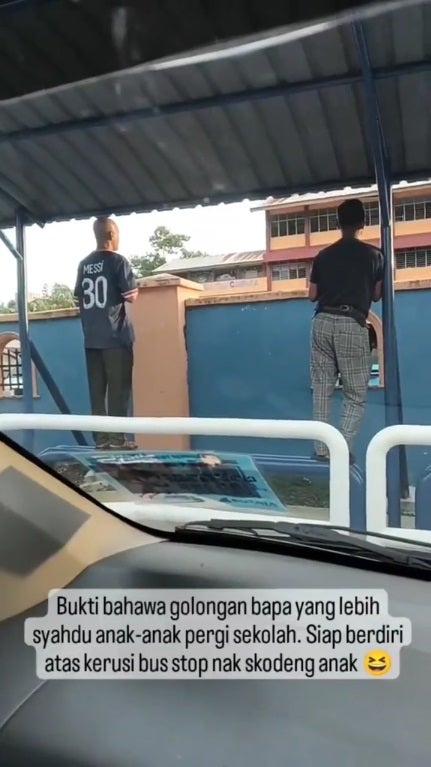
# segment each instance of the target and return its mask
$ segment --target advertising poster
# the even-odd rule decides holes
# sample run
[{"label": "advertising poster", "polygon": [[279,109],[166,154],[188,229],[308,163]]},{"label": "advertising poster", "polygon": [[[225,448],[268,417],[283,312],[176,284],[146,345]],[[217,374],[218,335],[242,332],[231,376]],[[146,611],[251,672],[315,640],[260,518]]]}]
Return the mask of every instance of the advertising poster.
[{"label": "advertising poster", "polygon": [[63,447],[45,451],[39,457],[66,478],[103,503],[156,501],[184,503],[199,506],[213,502],[219,508],[248,508],[263,511],[287,511],[284,506],[261,474],[250,456],[230,453],[120,451],[105,452]]}]

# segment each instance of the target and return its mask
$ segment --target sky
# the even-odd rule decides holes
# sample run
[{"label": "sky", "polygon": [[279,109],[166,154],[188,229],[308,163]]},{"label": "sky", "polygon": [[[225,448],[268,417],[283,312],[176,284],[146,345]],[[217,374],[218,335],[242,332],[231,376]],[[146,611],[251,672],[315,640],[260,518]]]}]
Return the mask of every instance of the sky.
[{"label": "sky", "polygon": [[[149,249],[149,239],[157,226],[163,225],[173,232],[191,236],[187,247],[214,255],[219,255],[234,252],[265,249],[265,223],[264,212],[250,210],[259,203],[247,201],[240,203],[173,211],[138,214],[116,218],[120,229],[120,252],[128,258],[134,255],[144,255]],[[39,294],[46,283],[50,288],[55,283],[61,283],[73,287],[79,261],[95,248],[91,220],[46,225],[43,229],[36,226],[26,229],[28,282],[28,294]],[[0,301],[4,302],[13,299],[16,293],[16,266],[15,259],[0,241],[0,266],[2,278],[0,284]],[[5,233],[15,245],[15,230],[7,230]]]}]

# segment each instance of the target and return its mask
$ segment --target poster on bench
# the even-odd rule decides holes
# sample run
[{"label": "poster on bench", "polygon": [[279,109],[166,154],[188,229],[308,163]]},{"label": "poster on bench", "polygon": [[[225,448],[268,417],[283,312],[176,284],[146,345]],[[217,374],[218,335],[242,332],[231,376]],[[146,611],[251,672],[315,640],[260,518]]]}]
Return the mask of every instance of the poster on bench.
[{"label": "poster on bench", "polygon": [[163,452],[133,451],[105,452],[63,448],[45,451],[40,457],[63,476],[80,487],[102,503],[136,502],[155,501],[208,506],[209,502],[217,504],[217,508],[247,508],[264,511],[285,511],[285,507],[261,474],[250,456],[238,454],[205,452]]}]

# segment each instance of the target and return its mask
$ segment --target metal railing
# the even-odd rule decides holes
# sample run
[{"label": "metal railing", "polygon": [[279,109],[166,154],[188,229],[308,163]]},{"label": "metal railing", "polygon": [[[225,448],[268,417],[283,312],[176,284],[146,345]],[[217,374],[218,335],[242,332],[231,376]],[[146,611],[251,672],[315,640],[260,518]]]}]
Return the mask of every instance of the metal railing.
[{"label": "metal railing", "polygon": [[[349,457],[347,444],[338,430],[327,424],[311,421],[287,421],[258,419],[190,418],[167,417],[163,418],[116,418],[96,416],[49,414],[2,414],[0,418],[0,431],[9,432],[24,430],[73,431],[97,431],[157,435],[216,436],[252,438],[298,439],[324,442],[328,447],[330,456],[329,473],[330,507],[329,520],[330,524],[350,526],[350,476]],[[406,529],[387,526],[387,470],[386,461],[389,450],[400,445],[431,445],[431,425],[394,425],[386,428],[377,433],[369,443],[366,455],[366,529],[370,532],[387,532],[392,535],[411,538],[420,541],[431,542],[431,530]]]},{"label": "metal railing", "polygon": [[327,445],[330,457],[329,470],[329,492],[330,496],[329,523],[337,525],[350,526],[350,497],[349,454],[347,443],[338,430],[327,424],[315,421],[212,418],[179,418],[175,417],[153,418],[136,417],[130,418],[120,418],[96,416],[49,414],[0,414],[0,432],[8,432],[32,429],[33,430],[99,432],[109,432],[157,435],[214,436],[281,439],[299,439],[323,442]]},{"label": "metal railing", "polygon": [[431,445],[431,426],[421,425],[407,425],[401,424],[388,427],[380,431],[373,437],[368,446],[366,456],[366,527],[369,532],[386,532],[392,535],[409,538],[426,542],[431,542],[431,530],[408,529],[408,533],[404,528],[388,527],[387,522],[387,465],[386,461],[388,452],[394,447],[401,445],[417,446],[422,445],[427,446]]}]

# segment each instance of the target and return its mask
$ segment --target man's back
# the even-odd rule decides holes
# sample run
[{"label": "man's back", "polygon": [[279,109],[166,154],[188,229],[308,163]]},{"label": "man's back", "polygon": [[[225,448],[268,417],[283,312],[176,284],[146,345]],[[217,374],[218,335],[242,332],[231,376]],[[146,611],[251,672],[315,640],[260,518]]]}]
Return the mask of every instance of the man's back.
[{"label": "man's back", "polygon": [[131,268],[127,260],[119,253],[102,250],[96,250],[79,263],[75,292],[79,305],[84,335],[85,348],[90,349],[107,349],[130,346],[134,340],[133,327],[126,313],[125,304],[128,294],[137,289]]},{"label": "man's back", "polygon": [[[366,323],[372,302],[380,300],[383,274],[383,255],[376,249],[359,239],[359,232],[363,230],[366,218],[362,200],[349,198],[342,203],[337,210],[341,239],[318,254],[314,261],[310,277],[309,297],[312,302],[319,301],[313,322],[311,337],[311,376],[313,395],[313,420],[329,423],[332,398],[338,376],[342,382],[343,401],[339,428],[349,447],[351,458],[353,462],[352,448],[364,411],[370,372],[370,339]],[[316,441],[315,454],[320,461],[329,459],[327,446]]]},{"label": "man's back", "polygon": [[321,251],[316,257],[314,261],[310,280],[318,286],[318,295],[319,309],[344,305],[353,307],[362,314],[367,316],[372,302],[375,285],[381,279],[382,265],[382,255],[376,248],[355,238],[343,238]]}]

